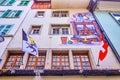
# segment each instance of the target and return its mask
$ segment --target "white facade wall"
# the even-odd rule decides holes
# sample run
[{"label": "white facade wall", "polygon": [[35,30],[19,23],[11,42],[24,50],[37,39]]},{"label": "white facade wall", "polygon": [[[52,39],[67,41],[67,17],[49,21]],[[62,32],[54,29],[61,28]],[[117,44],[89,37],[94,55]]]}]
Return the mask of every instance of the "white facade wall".
[{"label": "white facade wall", "polygon": [[[28,34],[32,27],[32,25],[42,25],[40,34],[36,35],[30,35],[35,41],[37,43],[38,47],[39,50],[43,50],[41,49],[47,50],[47,56],[46,54],[47,59],[46,60],[46,64],[45,69],[51,69],[51,66],[52,54],[51,50],[69,50],[69,54],[70,58],[71,59],[72,53],[71,55],[71,50],[88,50],[89,52],[90,59],[92,66],[93,69],[107,69],[105,68],[114,69],[120,69],[120,65],[113,53],[109,46],[109,49],[108,54],[104,61],[100,62],[100,67],[96,66],[98,58],[100,47],[101,46],[96,45],[92,46],[84,45],[63,45],[62,46],[60,37],[65,36],[69,38],[71,38],[73,35],[72,29],[72,25],[70,25],[71,29],[71,34],[69,35],[50,35],[50,25],[53,24],[70,24],[69,19],[69,17],[62,18],[58,18],[52,17],[52,9],[44,9],[38,10],[40,9],[35,9],[31,10],[30,8],[32,4],[30,1],[29,6],[18,6],[8,7],[11,9],[24,10],[20,18],[16,19],[0,19],[0,24],[6,24],[6,22],[11,24],[11,23],[15,25],[13,27],[9,34],[14,35],[14,37],[10,37],[9,40],[6,36],[5,39],[6,39],[4,43],[5,46],[0,45],[0,51],[3,50],[1,53],[1,58],[6,59],[7,51],[5,54],[4,51],[7,50],[12,50],[10,51],[18,50],[22,50],[22,28]],[[85,9],[53,9],[56,10],[65,10],[69,11],[69,15],[72,16],[72,14],[82,12],[86,12],[89,10]],[[36,18],[35,16],[37,12],[38,11],[45,11],[45,16],[42,18]],[[28,57],[28,55],[24,55],[24,61],[26,61]],[[74,66],[72,62],[70,62],[70,66],[72,70]],[[22,69],[25,68],[26,62],[23,67],[23,68],[21,66],[21,70]],[[8,8],[0,8],[3,10]],[[0,65],[0,67],[1,69],[3,65]],[[0,43],[0,44],[4,44],[2,43]],[[17,1],[16,4],[17,6]],[[69,60],[71,61],[73,60]],[[5,43],[6,42],[8,43]]]},{"label": "white facade wall", "polygon": [[[58,18],[52,17],[52,10],[48,9],[46,10],[43,9],[39,10],[31,10],[28,14],[21,26],[20,28],[9,45],[8,48],[10,50],[16,49],[20,49],[21,51],[22,47],[22,27],[25,31],[25,32],[29,33],[30,29],[31,29],[32,25],[42,25],[40,34],[36,35],[31,35],[33,39],[34,39],[38,46],[39,51],[40,50],[44,49],[48,51],[47,54],[47,60],[46,65],[48,65],[44,67],[47,69],[50,69],[51,67],[51,59],[52,55],[50,55],[52,53],[48,50],[89,50],[90,61],[91,61],[93,69],[104,69],[108,68],[113,69],[119,69],[120,67],[119,63],[118,62],[113,54],[112,50],[109,47],[109,51],[107,56],[105,60],[101,62],[100,63],[101,66],[100,67],[96,66],[98,58],[100,47],[101,46],[96,45],[92,46],[84,45],[63,45],[62,46],[60,37],[63,36],[65,36],[69,38],[72,37],[72,25],[70,26],[71,28],[71,34],[69,35],[52,35],[48,34],[50,33],[50,25],[53,24],[70,24],[69,21],[69,17],[63,18]],[[84,12],[88,11],[85,9],[80,9],[82,10],[78,9],[72,10],[73,9],[68,9],[70,17],[73,13]],[[45,16],[42,18],[36,18],[35,16],[37,12],[38,11],[45,11]],[[73,65],[71,62],[71,69],[73,69]],[[70,55],[72,54],[70,53],[69,53]],[[53,9],[56,10],[58,9]],[[60,10],[59,8],[58,10]],[[49,58],[48,57],[49,54]]]}]

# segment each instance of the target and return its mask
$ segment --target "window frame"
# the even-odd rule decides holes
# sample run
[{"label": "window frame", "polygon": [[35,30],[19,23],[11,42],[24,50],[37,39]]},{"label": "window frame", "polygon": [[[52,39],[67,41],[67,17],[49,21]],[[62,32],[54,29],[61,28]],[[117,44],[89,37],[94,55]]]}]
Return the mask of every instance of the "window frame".
[{"label": "window frame", "polygon": [[[67,50],[60,51],[60,50],[55,50],[55,51],[52,51],[52,63],[51,63],[51,70],[70,70],[70,60],[69,60],[69,51]],[[64,68],[68,68],[68,69],[64,69]],[[67,59],[65,58],[67,56]],[[55,58],[56,58],[56,61],[55,61]],[[57,62],[59,62],[57,63]],[[58,63],[60,63],[58,64]],[[55,68],[57,68],[55,69]],[[64,57],[64,58],[63,57]],[[68,65],[67,65],[68,64]]]},{"label": "window frame", "polygon": [[[0,6],[11,6],[17,1],[15,0],[14,0],[13,4],[12,2],[11,4],[12,0],[3,0],[0,4]],[[2,4],[1,5],[1,3],[2,3]]]},{"label": "window frame", "polygon": [[[69,17],[69,11],[52,11],[52,17]],[[63,14],[64,14],[64,15],[63,16]]]},{"label": "window frame", "polygon": [[[75,70],[79,70],[82,69],[82,70],[92,70],[91,61],[90,61],[90,58],[88,54],[88,51],[78,51],[78,50],[74,50],[72,51],[72,55],[73,55],[73,65]],[[87,56],[87,59],[88,61],[86,61],[86,62],[88,62],[89,66],[86,67],[85,65],[82,64],[85,63],[85,61],[82,60],[83,58],[82,58],[83,55],[84,57]],[[75,62],[74,61],[75,61],[75,59],[79,59],[80,62],[80,65],[78,65],[78,62],[76,61],[77,64],[75,65]],[[77,55],[77,57],[75,58],[74,56],[76,56]],[[89,69],[86,69],[86,68],[89,68]],[[75,67],[77,67],[75,68]],[[78,57],[78,58],[77,57]]]},{"label": "window frame", "polygon": [[[22,0],[21,0],[19,4],[17,5],[20,6],[26,6],[31,2],[28,0],[24,1]],[[24,3],[24,4],[23,5],[23,3]],[[26,4],[25,5],[25,3],[26,3]]]},{"label": "window frame", "polygon": [[[71,29],[70,24],[51,24],[50,31],[50,35],[69,35],[71,34]],[[63,34],[63,29],[64,29],[67,28],[68,29],[67,32],[64,33],[69,33],[67,34]],[[55,30],[54,32],[55,28],[57,30],[58,28],[58,31],[55,31],[59,33],[55,34],[54,34]],[[53,31],[53,29],[54,29],[54,30]]]},{"label": "window frame", "polygon": [[[39,57],[33,56],[35,55],[29,54],[29,55],[25,69],[28,70],[35,69],[33,70],[40,68],[40,67],[44,69],[45,69],[46,59],[46,57],[47,51],[43,51],[45,50],[41,51],[40,50]],[[30,60],[29,62],[31,55],[33,58],[31,62]],[[32,62],[33,65],[32,65],[28,63]],[[41,62],[42,63],[44,62],[44,66],[43,64],[41,66]],[[40,63],[39,67],[37,64],[40,62]],[[43,59],[44,57],[44,60]],[[40,59],[41,59],[42,60],[40,60]],[[34,60],[34,61],[33,62],[33,60]],[[29,68],[31,69],[28,69]]]},{"label": "window frame", "polygon": [[[20,67],[23,64],[23,56],[24,56],[24,53],[13,53],[11,52],[8,54],[7,58],[4,64],[4,66],[2,67],[3,69],[16,69],[19,70],[20,69]],[[6,68],[7,65],[10,67]],[[19,58],[22,58],[22,59],[19,59]],[[7,64],[10,63],[9,65]],[[19,57],[19,56],[21,56]],[[19,59],[19,60],[18,59]],[[19,63],[20,63],[20,64]]]},{"label": "window frame", "polygon": [[[109,14],[111,15],[116,22],[120,25],[120,12],[110,12]],[[115,15],[117,15],[115,14],[119,15],[119,19],[117,19]]]},{"label": "window frame", "polygon": [[[45,11],[37,11],[36,15],[34,16],[37,18],[44,18],[45,14]],[[41,16],[37,16],[39,15],[39,12]]]},{"label": "window frame", "polygon": [[[4,36],[4,35],[8,35],[8,34],[14,25],[15,24],[0,24],[0,28],[1,28],[0,33],[0,34]],[[1,33],[4,32],[7,28],[9,25],[10,27],[5,34]],[[3,27],[2,29],[1,27],[2,25]]]},{"label": "window frame", "polygon": [[[11,10],[9,9],[5,11],[4,12],[1,16],[0,18],[19,18],[21,15],[23,11],[24,10]],[[19,15],[18,16],[18,14],[19,14]]]},{"label": "window frame", "polygon": [[[41,32],[42,25],[32,25],[31,28],[30,32],[28,32],[32,35],[39,35]],[[34,33],[34,30],[39,30],[39,31]]]}]

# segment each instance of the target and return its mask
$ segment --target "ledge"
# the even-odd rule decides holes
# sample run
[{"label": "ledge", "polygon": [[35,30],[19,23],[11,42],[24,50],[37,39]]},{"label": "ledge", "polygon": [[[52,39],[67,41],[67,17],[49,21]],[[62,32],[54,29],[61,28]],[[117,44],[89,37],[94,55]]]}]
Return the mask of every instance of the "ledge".
[{"label": "ledge", "polygon": [[[57,76],[72,75],[76,75],[91,76],[120,76],[120,70],[45,70],[40,74],[43,76]],[[0,70],[0,76],[35,76],[34,70],[15,70],[15,72],[11,72],[10,70]]]}]

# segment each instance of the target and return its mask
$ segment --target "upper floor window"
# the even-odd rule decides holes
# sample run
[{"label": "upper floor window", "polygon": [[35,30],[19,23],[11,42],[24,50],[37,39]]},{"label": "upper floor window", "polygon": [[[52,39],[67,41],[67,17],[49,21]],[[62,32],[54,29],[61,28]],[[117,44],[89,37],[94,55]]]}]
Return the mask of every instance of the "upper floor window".
[{"label": "upper floor window", "polygon": [[38,11],[36,15],[36,17],[42,17],[40,18],[44,17],[44,11]]},{"label": "upper floor window", "polygon": [[8,33],[11,29],[13,26],[14,25],[0,25],[0,35],[4,35],[8,34]]},{"label": "upper floor window", "polygon": [[68,17],[69,15],[68,11],[53,11],[52,16],[55,17]]},{"label": "upper floor window", "polygon": [[110,13],[115,20],[120,24],[120,13]]},{"label": "upper floor window", "polygon": [[28,1],[24,0],[26,1],[21,1],[19,4],[19,6],[27,6],[30,1]]},{"label": "upper floor window", "polygon": [[51,25],[51,34],[55,35],[59,35],[59,34],[63,35],[67,35],[70,34],[70,25],[65,24],[67,25],[63,25],[59,24],[61,25],[57,24],[59,25],[56,24],[55,25]]},{"label": "upper floor window", "polygon": [[46,51],[40,51],[39,56],[40,57],[37,57],[33,55],[29,55],[29,58],[27,64],[26,69],[37,69],[35,68],[40,69],[44,69],[45,65],[46,55]]},{"label": "upper floor window", "polygon": [[6,69],[14,69],[12,68],[16,69],[19,69],[22,64],[23,64],[23,54],[16,54],[10,53],[3,68]]},{"label": "upper floor window", "polygon": [[5,11],[4,12],[1,16],[1,18],[16,18],[20,17],[20,16],[22,12],[22,10],[11,10],[9,9]]},{"label": "upper floor window", "polygon": [[51,7],[51,1],[39,1],[41,0],[37,1],[32,5],[32,9],[50,9]]},{"label": "upper floor window", "polygon": [[70,68],[69,60],[68,51],[53,51],[52,54],[52,69],[55,70],[69,70]]},{"label": "upper floor window", "polygon": [[16,1],[17,0],[0,0],[0,6],[12,6]]},{"label": "upper floor window", "polygon": [[74,65],[74,69],[86,69],[84,70],[88,69],[91,69],[91,66],[88,54],[86,52],[78,51],[73,51],[73,59]]},{"label": "upper floor window", "polygon": [[40,32],[41,26],[39,25],[34,25],[33,27],[32,25],[32,29],[30,33],[31,34],[40,34]]}]

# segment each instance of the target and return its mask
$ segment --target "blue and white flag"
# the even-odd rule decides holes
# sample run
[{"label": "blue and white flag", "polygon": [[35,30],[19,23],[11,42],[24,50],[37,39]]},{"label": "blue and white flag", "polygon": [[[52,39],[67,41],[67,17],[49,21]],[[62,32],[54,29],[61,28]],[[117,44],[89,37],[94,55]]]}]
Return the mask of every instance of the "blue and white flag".
[{"label": "blue and white flag", "polygon": [[33,37],[31,37],[25,33],[23,29],[22,30],[22,40],[23,38],[22,45],[22,51],[27,52],[36,56],[37,58],[38,56],[38,51],[37,46],[35,42],[32,38]]}]

